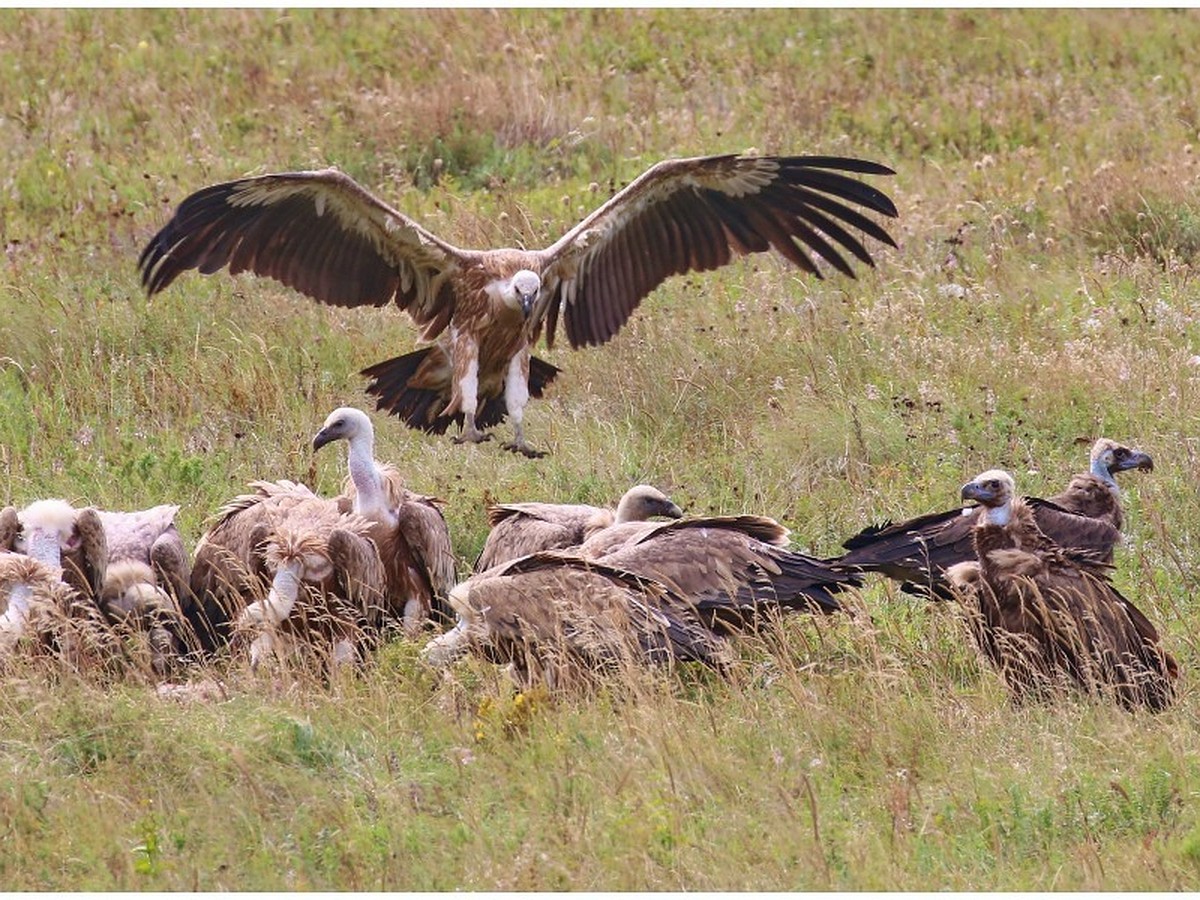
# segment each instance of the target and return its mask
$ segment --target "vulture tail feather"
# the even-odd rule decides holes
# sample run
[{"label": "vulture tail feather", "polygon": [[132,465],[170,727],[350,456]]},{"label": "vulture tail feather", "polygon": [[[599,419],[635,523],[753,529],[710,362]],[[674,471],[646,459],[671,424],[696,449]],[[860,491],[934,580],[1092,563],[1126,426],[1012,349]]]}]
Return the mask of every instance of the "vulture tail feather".
[{"label": "vulture tail feather", "polygon": [[[446,391],[432,388],[414,386],[409,383],[421,365],[436,347],[428,347],[372,365],[361,371],[362,375],[371,379],[365,391],[376,398],[376,408],[394,415],[411,427],[436,435],[442,434],[453,424],[461,425],[465,416],[460,412],[450,415],[439,415],[447,401]],[[529,392],[531,398],[539,398],[561,370],[537,357],[530,357]],[[477,413],[476,427],[487,429],[505,420],[507,411],[503,397],[490,398]]]}]

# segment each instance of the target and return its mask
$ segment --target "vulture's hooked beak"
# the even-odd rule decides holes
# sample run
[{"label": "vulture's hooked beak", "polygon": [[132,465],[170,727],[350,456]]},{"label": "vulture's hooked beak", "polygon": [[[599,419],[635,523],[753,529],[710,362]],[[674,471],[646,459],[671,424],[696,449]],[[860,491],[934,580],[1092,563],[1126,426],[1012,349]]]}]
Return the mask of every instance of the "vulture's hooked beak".
[{"label": "vulture's hooked beak", "polygon": [[985,485],[975,481],[964,484],[961,490],[961,498],[965,501],[973,500],[985,506],[995,502],[997,495],[995,491],[988,489]]},{"label": "vulture's hooked beak", "polygon": [[532,313],[533,308],[538,296],[538,290],[528,294],[524,293],[520,293],[520,301],[522,314],[524,319],[528,320]]},{"label": "vulture's hooked beak", "polygon": [[312,441],[312,446],[315,453],[324,446],[338,439],[338,435],[332,434],[327,428],[322,428],[314,437]]},{"label": "vulture's hooked beak", "polygon": [[683,512],[681,508],[673,502],[667,501],[655,512],[660,515],[673,519],[679,519],[683,517]]},{"label": "vulture's hooked beak", "polygon": [[1146,471],[1153,471],[1153,459],[1149,454],[1134,450],[1114,461],[1111,471],[1116,472],[1124,471],[1135,469]]}]

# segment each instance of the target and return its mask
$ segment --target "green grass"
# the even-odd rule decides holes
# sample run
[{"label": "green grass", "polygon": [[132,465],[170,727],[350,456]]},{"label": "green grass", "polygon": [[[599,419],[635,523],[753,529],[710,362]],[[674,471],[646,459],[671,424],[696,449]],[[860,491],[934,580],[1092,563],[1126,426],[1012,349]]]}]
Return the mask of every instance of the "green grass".
[{"label": "green grass", "polygon": [[465,246],[543,245],[660,157],[734,151],[846,153],[892,164],[898,244],[856,281],[808,279],[771,257],[665,283],[603,349],[537,351],[566,371],[525,418],[530,441],[552,452],[541,462],[421,435],[379,418],[377,456],[401,466],[415,489],[442,496],[463,572],[484,542],[486,501],[533,499],[611,503],[634,481],[654,482],[692,512],[770,514],[790,526],[797,546],[823,556],[867,523],[948,507],[963,481],[990,466],[1009,467],[1029,494],[1058,491],[1099,433],[1133,442],[1155,455],[1155,472],[1125,476],[1130,524],[1115,579],[1161,627],[1184,672],[1177,706],[1153,718],[1073,700],[1051,708],[1014,709],[949,608],[922,606],[876,582],[853,601],[864,615],[816,622],[801,618],[741,647],[728,684],[701,673],[647,674],[582,697],[520,697],[495,668],[469,660],[444,677],[422,667],[415,642],[391,642],[364,674],[334,682],[217,668],[225,693],[209,702],[175,703],[140,681],[85,682],[19,664],[5,674],[0,702],[0,883],[12,890],[560,889],[1157,890],[1193,888],[1200,880],[1200,701],[1193,687],[1200,546],[1200,294],[1197,289],[1200,17],[1193,11],[852,10],[0,11],[0,504],[58,496],[117,510],[178,502],[184,536],[194,545],[208,516],[253,478],[295,478],[332,493],[344,475],[339,453],[312,455],[308,442],[330,409],[367,404],[358,369],[416,346],[414,328],[395,311],[326,309],[265,280],[189,274],[149,302],[137,284],[136,254],[186,194],[244,173],[335,164],[449,240]]}]

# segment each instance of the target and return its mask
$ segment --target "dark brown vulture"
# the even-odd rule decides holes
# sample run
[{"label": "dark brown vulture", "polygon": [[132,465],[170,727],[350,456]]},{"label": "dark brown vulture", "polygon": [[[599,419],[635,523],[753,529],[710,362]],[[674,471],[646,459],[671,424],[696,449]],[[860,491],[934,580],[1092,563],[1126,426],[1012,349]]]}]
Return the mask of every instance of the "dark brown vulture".
[{"label": "dark brown vulture", "polygon": [[491,437],[485,430],[510,416],[515,439],[504,447],[531,456],[542,456],[524,441],[523,412],[530,397],[540,397],[559,369],[530,355],[544,325],[549,348],[561,316],[571,347],[603,344],[617,333],[643,298],[671,275],[719,268],[736,256],[774,250],[805,271],[821,276],[806,248],[839,272],[854,277],[844,252],[871,266],[873,261],[858,233],[895,247],[887,231],[856,208],[893,218],[897,208],[884,193],[847,174],[890,175],[894,171],[871,161],[834,157],[756,157],[727,155],[662,161],[651,167],[545,250],[455,248],[335,169],[263,175],[206,187],[183,200],[172,219],[151,239],[138,260],[143,283],[151,295],[167,287],[181,272],[194,268],[207,275],[223,268],[271,277],[323,303],[348,306],[395,304],[409,313],[430,346],[364,369],[379,408],[395,414],[412,427],[440,435],[454,422],[462,425],[458,441],[480,442]]},{"label": "dark brown vulture", "polygon": [[[878,572],[902,583],[905,592],[938,600],[951,600],[954,595],[943,574],[954,564],[974,558],[973,528],[980,513],[977,508],[959,509],[924,515],[901,523],[871,526],[842,543],[847,552],[831,563],[864,572]],[[1066,490],[1046,500],[1028,497],[1023,500],[1032,510],[1040,529],[1060,546],[1089,551],[1105,562],[1112,561],[1114,548],[1121,539],[1123,519],[1115,474],[1132,469],[1152,470],[1153,462],[1149,455],[1102,437],[1093,445],[1089,472],[1073,476]]]},{"label": "dark brown vulture", "polygon": [[856,573],[836,569],[821,560],[787,549],[789,531],[771,518],[743,515],[692,518],[663,523],[634,523],[610,526],[587,540],[577,549],[578,554],[662,583],[687,601],[707,627],[722,635],[752,628],[784,609],[829,613],[842,609],[834,594],[863,583]]},{"label": "dark brown vulture", "polygon": [[1112,698],[1127,708],[1146,707],[1157,712],[1172,703],[1178,670],[1176,660],[1164,650],[1157,630],[1135,606],[1118,592],[1109,579],[1110,567],[1084,552],[1059,547],[1039,529],[1032,507],[1016,497],[1012,476],[1000,470],[988,470],[962,487],[962,499],[979,503],[983,509],[974,527],[975,561],[959,563],[948,571],[948,578],[962,593],[976,642],[1018,699],[1051,697],[1072,684],[1090,695]]},{"label": "dark brown vulture", "polygon": [[456,568],[449,530],[437,499],[408,490],[394,467],[378,464],[374,457],[374,431],[370,418],[359,409],[343,407],[332,411],[313,440],[314,451],[334,441],[347,441],[348,475],[343,493],[337,500],[342,511],[356,513],[372,523],[369,535],[376,545],[387,575],[391,600],[407,630],[413,634],[434,614],[448,623],[453,620],[447,601],[449,591],[456,582]]},{"label": "dark brown vulture", "polygon": [[546,550],[558,550],[577,547],[595,532],[612,525],[646,520],[656,516],[679,518],[683,515],[681,509],[660,491],[650,485],[636,485],[624,494],[614,510],[582,504],[560,504],[532,502],[489,505],[486,512],[491,529],[474,567],[474,572],[481,572],[518,557]]},{"label": "dark brown vulture", "polygon": [[429,642],[421,656],[432,665],[445,667],[468,650],[499,664],[510,664],[515,681],[522,686],[541,681],[554,690],[587,683],[599,673],[622,672],[644,665],[697,661],[724,672],[731,659],[727,645],[697,620],[689,603],[661,584],[603,563],[553,551],[524,556],[473,576],[450,591],[450,603],[459,616],[458,626]]}]

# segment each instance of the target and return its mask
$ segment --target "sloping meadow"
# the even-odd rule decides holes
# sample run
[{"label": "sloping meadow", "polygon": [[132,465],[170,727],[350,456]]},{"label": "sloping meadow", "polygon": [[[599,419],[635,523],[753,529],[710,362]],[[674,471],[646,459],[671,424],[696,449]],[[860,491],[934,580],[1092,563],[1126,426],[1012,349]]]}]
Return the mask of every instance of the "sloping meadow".
[{"label": "sloping meadow", "polygon": [[1083,467],[1093,438],[1105,434],[1153,453],[1155,471],[1122,475],[1129,521],[1114,580],[1159,625],[1183,672],[1176,707],[1155,717],[1077,701],[1018,709],[972,649],[954,608],[920,603],[875,580],[849,601],[857,616],[790,619],[743,643],[729,681],[695,671],[638,674],[579,697],[517,692],[494,667],[468,660],[443,676],[420,664],[418,642],[396,639],[358,676],[214,668],[223,688],[182,700],[161,697],[149,679],[86,680],[14,665],[0,691],[0,882],[8,889],[1181,889],[1200,879],[1200,704],[1194,687],[1200,506],[1200,125],[1197,12],[877,11],[0,11],[0,506],[53,496],[116,510],[176,502],[190,546],[218,506],[256,478],[293,478],[334,493],[345,474],[341,454],[309,448],[326,413],[343,403],[369,408],[359,369],[415,347],[415,329],[396,311],[328,309],[266,280],[187,274],[149,302],[137,282],[137,254],[182,198],[200,186],[250,173],[334,165],[459,246],[543,246],[660,157],[745,151],[855,155],[892,165],[897,176],[872,180],[898,203],[897,250],[877,248],[877,269],[815,281],[771,255],[666,282],[606,347],[537,352],[566,371],[526,415],[527,436],[551,456],[531,462],[491,443],[463,448],[377,417],[377,456],[402,468],[414,489],[442,497],[464,575],[486,536],[485,502],[533,499],[610,504],[636,481],[655,483],[689,512],[769,514],[789,526],[797,548],[825,557],[866,524],[954,506],[961,483],[991,466],[1014,471],[1020,491],[1047,496]]}]

